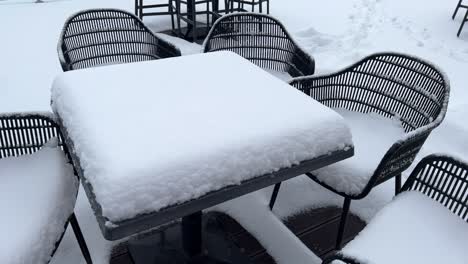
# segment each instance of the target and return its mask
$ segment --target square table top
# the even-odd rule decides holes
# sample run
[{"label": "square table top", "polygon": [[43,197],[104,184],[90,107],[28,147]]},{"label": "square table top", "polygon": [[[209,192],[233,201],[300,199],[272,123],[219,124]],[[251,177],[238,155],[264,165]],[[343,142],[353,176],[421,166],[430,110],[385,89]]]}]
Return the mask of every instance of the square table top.
[{"label": "square table top", "polygon": [[338,151],[349,150],[352,146],[351,133],[341,116],[236,54],[229,52],[214,52],[152,61],[115,65],[65,72],[57,77],[52,88],[52,105],[71,144],[84,178],[109,228],[120,222],[199,198],[228,186],[234,186],[258,176],[276,172],[294,165]]}]

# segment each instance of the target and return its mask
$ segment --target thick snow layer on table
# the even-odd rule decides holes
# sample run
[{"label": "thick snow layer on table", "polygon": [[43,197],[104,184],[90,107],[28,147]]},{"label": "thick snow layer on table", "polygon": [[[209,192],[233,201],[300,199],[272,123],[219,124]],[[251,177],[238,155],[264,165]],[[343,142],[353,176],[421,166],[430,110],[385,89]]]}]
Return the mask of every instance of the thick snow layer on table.
[{"label": "thick snow layer on table", "polygon": [[[53,108],[61,117],[73,141],[87,180],[92,184],[98,202],[102,205],[103,215],[114,221],[130,218],[138,214],[157,210],[198,197],[208,192],[283,168],[342,149],[352,144],[350,131],[338,114],[230,51],[205,54],[133,64],[118,65],[68,72],[58,77],[54,83],[52,92]],[[232,78],[232,72],[236,72],[241,78]],[[203,76],[207,71],[211,75]]]},{"label": "thick snow layer on table", "polygon": [[372,263],[385,264],[413,264],[417,263],[432,264],[448,263],[453,264],[466,264],[468,259],[468,224],[439,203],[418,192],[401,193],[395,200],[381,210],[361,233],[343,249],[344,253]]},{"label": "thick snow layer on table", "polygon": [[384,155],[395,142],[404,137],[405,133],[400,121],[396,119],[387,118],[375,113],[362,113],[350,111],[343,109],[336,109],[345,119],[351,130],[355,147],[355,155],[351,158],[339,162],[312,172],[319,180],[339,191],[349,194],[359,194],[367,184]]},{"label": "thick snow layer on table", "polygon": [[2,213],[0,220],[0,263],[16,264],[25,264],[46,263],[63,231],[67,220],[74,208],[78,183],[71,166],[67,164],[67,160],[60,149],[53,147],[45,147],[32,155],[0,159],[0,209]]},{"label": "thick snow layer on table", "polygon": [[[419,56],[435,63],[449,75],[452,91],[447,116],[439,128],[435,129],[420,151],[417,160],[433,152],[442,152],[463,157],[468,157],[468,143],[465,139],[468,131],[468,124],[465,120],[468,112],[466,81],[466,69],[468,65],[468,28],[466,27],[458,39],[455,34],[465,13],[460,10],[455,20],[450,19],[457,1],[423,0],[341,0],[333,1],[311,0],[278,0],[270,3],[270,14],[280,19],[287,29],[305,50],[315,58],[317,74],[328,73],[349,65],[372,52],[389,50],[402,51]],[[133,12],[135,1],[117,0],[44,1],[44,4],[34,4],[32,0],[9,0],[0,2],[0,19],[5,26],[0,26],[0,36],[7,41],[0,41],[0,111],[50,111],[50,85],[54,78],[61,70],[57,55],[57,41],[64,22],[69,15],[83,9],[99,7],[121,8]],[[319,186],[305,177],[299,177],[284,183],[274,212],[284,217],[307,209],[333,205],[342,206],[342,198]],[[112,242],[103,239],[87,199],[81,192],[76,205],[77,216],[91,252],[94,263],[108,263]],[[351,211],[367,220],[393,195],[393,180],[374,188],[367,198],[351,203]],[[69,263],[73,264],[82,263],[83,259],[73,233],[68,230],[52,263],[57,264]],[[155,32],[171,28],[171,16],[149,16],[144,18],[144,22]],[[184,54],[200,52],[200,46],[179,39],[171,38]],[[301,264],[301,260],[288,259],[280,264]],[[266,200],[272,190],[265,190]],[[168,0],[154,0],[155,3],[164,3]],[[277,240],[283,239],[279,233]],[[233,78],[239,77],[233,73]]]}]

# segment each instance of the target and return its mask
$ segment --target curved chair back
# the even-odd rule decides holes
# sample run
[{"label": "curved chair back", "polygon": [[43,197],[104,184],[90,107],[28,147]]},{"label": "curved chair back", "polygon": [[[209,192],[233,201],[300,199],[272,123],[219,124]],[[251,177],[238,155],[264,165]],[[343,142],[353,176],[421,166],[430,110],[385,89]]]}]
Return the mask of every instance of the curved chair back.
[{"label": "curved chair back", "polygon": [[293,77],[312,75],[314,72],[315,66],[313,58],[299,47],[281,23],[274,18],[267,15],[250,13],[242,13],[227,14],[216,21],[206,39],[204,43],[204,52],[210,52],[224,50],[232,51],[265,69],[289,73]]},{"label": "curved chair back", "polygon": [[408,191],[413,190],[418,191],[439,202],[468,223],[468,164],[467,164],[452,157],[440,155],[430,155],[421,160],[413,171],[403,187],[401,191]]},{"label": "curved chair back", "polygon": [[142,21],[132,14],[122,10],[110,9],[92,9],[80,12],[70,17],[65,24],[58,45],[59,60],[64,71],[87,68],[101,65],[125,63],[165,58],[177,56],[181,55],[180,51],[173,45],[155,36],[150,29],[145,26]]},{"label": "curved chair back", "polygon": [[429,63],[411,56],[395,53],[378,53],[369,56],[349,67],[341,71],[332,74],[321,76],[296,78],[289,83],[321,103],[333,108],[342,108],[352,111],[367,113],[373,112],[389,118],[396,118],[400,120],[403,127],[407,133],[406,137],[395,143],[386,154],[380,163],[367,187],[361,196],[365,196],[373,186],[399,174],[410,166],[431,131],[440,124],[445,116],[450,90],[448,80],[442,72]]},{"label": "curved chair back", "polygon": [[[0,159],[10,157],[31,154],[37,151],[46,143],[53,138],[57,138],[59,145],[69,160],[70,156],[63,142],[63,138],[51,113],[16,113],[14,114],[4,114],[0,115]],[[78,224],[73,213],[65,225],[64,231],[57,240],[50,256],[53,256],[59,245],[71,220],[74,225],[74,231],[76,231]],[[79,241],[83,253],[88,264],[92,262],[91,261],[87,247]],[[78,188],[72,195],[76,198],[78,194]],[[82,236],[81,231],[78,235]]]}]

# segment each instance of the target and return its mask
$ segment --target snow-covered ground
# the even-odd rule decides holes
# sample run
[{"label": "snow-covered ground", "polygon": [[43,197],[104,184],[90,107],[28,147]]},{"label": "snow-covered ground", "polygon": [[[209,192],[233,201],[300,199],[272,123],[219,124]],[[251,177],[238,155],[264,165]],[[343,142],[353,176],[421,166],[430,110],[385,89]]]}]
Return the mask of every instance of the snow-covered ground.
[{"label": "snow-covered ground", "polygon": [[[447,73],[451,83],[451,96],[446,119],[427,141],[418,158],[434,152],[444,152],[467,159],[468,145],[466,138],[468,126],[464,119],[468,112],[468,103],[465,79],[468,68],[468,27],[458,39],[456,35],[462,15],[462,11],[454,22],[451,17],[457,1],[423,0],[336,0],[332,1],[310,0],[271,0],[271,14],[279,18],[305,49],[313,55],[316,60],[317,73],[325,73],[337,70],[374,51],[398,51],[413,54],[435,63]],[[56,52],[56,46],[62,25],[69,15],[81,9],[97,7],[109,7],[126,9],[132,12],[134,0],[64,0],[46,1],[42,4],[34,4],[30,1],[0,0],[0,112],[50,110],[50,87],[55,76],[61,71]],[[254,234],[277,261],[284,264],[305,263],[317,263],[318,259],[300,243],[266,208],[271,189],[258,192],[227,203],[216,208],[230,213],[248,230]],[[276,215],[282,218],[309,208],[342,204],[341,199],[306,179],[300,177],[290,181],[282,187],[275,211]],[[113,243],[103,240],[83,191],[81,189],[75,209],[95,263],[106,263]],[[351,210],[367,221],[392,197],[393,181],[375,189],[366,199],[352,204]],[[67,233],[52,263],[84,263],[71,231]],[[170,18],[150,18],[144,20],[156,31],[170,28]],[[200,46],[169,37],[186,54],[199,52]],[[239,204],[249,203],[249,211],[241,211]],[[276,232],[262,232],[262,230],[273,230]],[[286,243],[271,243],[279,240]]]}]

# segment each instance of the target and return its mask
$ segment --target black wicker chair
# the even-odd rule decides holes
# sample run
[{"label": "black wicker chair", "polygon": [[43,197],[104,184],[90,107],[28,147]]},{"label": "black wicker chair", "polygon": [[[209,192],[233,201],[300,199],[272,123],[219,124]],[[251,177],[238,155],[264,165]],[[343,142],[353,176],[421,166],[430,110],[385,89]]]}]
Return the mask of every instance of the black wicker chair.
[{"label": "black wicker chair", "polygon": [[[63,142],[63,138],[53,117],[52,114],[26,113],[18,113],[14,114],[0,114],[0,158],[14,157],[33,153],[37,151],[46,143],[54,137],[58,138],[59,145],[69,160],[70,158],[68,151]],[[77,220],[76,216],[73,212],[69,217],[62,234],[57,239],[53,252],[51,252],[51,256],[53,256],[61,241],[70,222],[84,258],[87,264],[91,264],[92,260]],[[78,191],[69,195],[77,196]]]},{"label": "black wicker chair", "polygon": [[459,1],[455,10],[453,14],[452,19],[456,19],[455,18],[457,14],[459,9],[462,8],[466,9],[466,10],[465,14],[458,31],[457,33],[457,37],[459,37],[462,31],[465,24],[468,20],[468,5],[463,4],[463,0],[459,0]]},{"label": "black wicker chair", "polygon": [[93,9],[80,12],[70,17],[65,24],[58,45],[58,53],[61,66],[64,71],[74,70],[109,64],[134,62],[159,59],[177,56],[181,55],[180,50],[173,45],[155,36],[150,29],[145,26],[142,21],[132,14],[122,10],[110,9]]},{"label": "black wicker chair", "polygon": [[[430,155],[420,161],[402,188],[402,191],[417,191],[422,193],[445,206],[450,211],[468,223],[468,164],[462,162],[450,157],[439,155]],[[323,264],[334,263],[363,264],[368,262],[360,259],[356,256],[352,256],[343,252],[337,252],[324,260]],[[393,255],[399,255],[392,248],[388,248],[389,257]],[[412,239],[402,232],[401,237],[405,239]],[[379,245],[379,241],[375,241],[375,245]],[[429,247],[427,250],[431,250]],[[443,229],[442,225],[440,228]]]},{"label": "black wicker chair", "polygon": [[217,20],[206,39],[204,43],[204,52],[211,52],[223,50],[228,50],[236,53],[262,68],[281,72],[285,72],[294,77],[310,75],[314,74],[315,64],[314,59],[306,52],[300,48],[280,22],[274,18],[267,15],[250,13],[235,13],[226,15]]},{"label": "black wicker chair", "polygon": [[[266,14],[270,14],[270,1],[268,0],[226,0],[226,9],[228,12],[241,11],[249,11],[254,12],[257,5],[258,7],[258,11],[259,13],[263,13],[263,6],[265,2],[266,4]],[[246,9],[245,6],[250,6],[250,10]]]},{"label": "black wicker chair", "polygon": [[[428,63],[420,59],[397,53],[378,53],[369,56],[341,71],[327,75],[320,76],[300,77],[292,80],[290,84],[314,99],[331,108],[342,108],[352,111],[364,113],[376,113],[388,118],[398,117],[407,134],[389,148],[380,163],[370,175],[367,184],[357,192],[350,192],[328,184],[318,179],[314,172],[305,174],[310,178],[329,190],[345,197],[336,245],[336,249],[340,249],[351,201],[366,197],[373,187],[395,177],[395,190],[397,194],[401,186],[401,173],[409,167],[433,129],[441,123],[445,116],[449,95],[449,84],[445,75]],[[276,184],[270,202],[270,208],[273,208],[281,184]],[[355,146],[357,150],[360,146]]]}]

